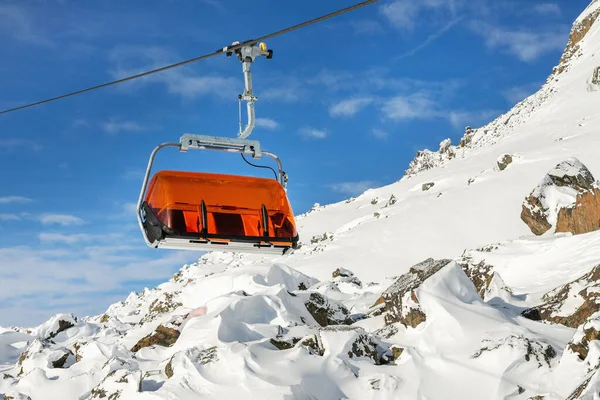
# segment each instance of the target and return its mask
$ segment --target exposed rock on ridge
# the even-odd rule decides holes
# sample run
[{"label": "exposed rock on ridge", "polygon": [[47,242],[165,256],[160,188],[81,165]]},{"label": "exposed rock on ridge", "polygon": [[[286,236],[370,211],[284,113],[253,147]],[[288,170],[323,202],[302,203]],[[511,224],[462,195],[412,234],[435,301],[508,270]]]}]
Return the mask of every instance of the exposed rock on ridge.
[{"label": "exposed rock on ridge", "polygon": [[571,158],[560,163],[547,174],[540,183],[525,200],[522,207],[521,219],[528,225],[534,234],[541,235],[555,227],[555,232],[570,232],[574,234],[586,233],[600,229],[600,187],[588,169],[577,158]]}]

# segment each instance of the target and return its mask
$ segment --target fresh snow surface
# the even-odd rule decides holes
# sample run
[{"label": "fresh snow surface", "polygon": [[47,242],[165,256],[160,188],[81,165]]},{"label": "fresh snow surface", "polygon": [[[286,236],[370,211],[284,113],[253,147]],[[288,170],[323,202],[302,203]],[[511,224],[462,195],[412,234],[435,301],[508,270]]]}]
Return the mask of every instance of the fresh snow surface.
[{"label": "fresh snow surface", "polygon": [[[591,379],[581,398],[596,399],[600,384],[598,372],[593,369],[600,359],[599,342],[590,342],[588,358],[582,362],[567,344],[584,336],[584,330],[532,321],[520,316],[521,311],[539,303],[545,292],[575,280],[600,263],[600,232],[574,236],[564,234],[535,237],[519,217],[524,199],[553,167],[567,158],[576,157],[595,175],[600,176],[600,113],[600,92],[590,90],[588,83],[600,53],[600,24],[596,23],[579,45],[580,49],[564,72],[553,76],[540,91],[485,127],[476,130],[469,145],[459,148],[444,142],[445,154],[434,168],[411,174],[388,186],[369,190],[354,199],[315,208],[297,219],[303,246],[292,255],[281,257],[212,253],[185,267],[169,281],[114,304],[102,315],[80,319],[68,314],[55,316],[35,329],[0,328],[0,400],[4,396],[17,399],[206,399],[527,399],[542,395],[545,400],[566,399],[585,379]],[[462,255],[494,265],[494,273],[483,299],[455,261],[432,276],[414,291],[427,320],[413,329],[399,324],[386,327],[383,316],[371,314],[380,295],[413,265],[430,257],[460,260]],[[337,320],[350,319],[354,324],[321,328],[304,304],[314,297],[323,299]],[[140,339],[154,333],[159,324],[182,332],[171,347],[151,346],[131,352]],[[398,348],[405,349],[395,363],[378,366],[369,353],[389,356]],[[500,172],[495,163],[502,154],[512,154],[513,162]],[[580,298],[568,298],[562,312],[572,312]],[[290,347],[281,351],[270,340],[289,341]],[[74,325],[60,333],[61,321]],[[424,192],[421,185],[432,182],[433,187]],[[338,267],[344,276],[331,277]],[[600,0],[589,7],[599,8]]]}]

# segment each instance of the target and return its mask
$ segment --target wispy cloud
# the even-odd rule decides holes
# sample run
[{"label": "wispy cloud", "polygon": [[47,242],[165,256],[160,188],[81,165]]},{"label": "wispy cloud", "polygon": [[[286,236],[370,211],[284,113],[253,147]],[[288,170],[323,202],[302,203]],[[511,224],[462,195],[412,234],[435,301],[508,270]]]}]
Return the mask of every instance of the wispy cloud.
[{"label": "wispy cloud", "polygon": [[18,221],[22,219],[17,215],[13,214],[12,214],[0,213],[0,221]]},{"label": "wispy cloud", "polygon": [[306,138],[313,139],[325,139],[329,134],[327,130],[323,129],[319,129],[308,127],[304,127],[299,130],[300,135],[301,135]]},{"label": "wispy cloud", "polygon": [[416,18],[420,10],[420,7],[418,2],[403,0],[397,0],[388,3],[381,6],[380,10],[384,17],[395,27],[410,30],[414,29]]},{"label": "wispy cloud", "polygon": [[55,224],[65,226],[75,225],[79,225],[84,224],[84,220],[78,217],[72,215],[66,214],[47,214],[40,217],[40,222],[45,225],[50,225]]},{"label": "wispy cloud", "polygon": [[531,62],[548,52],[564,50],[567,42],[568,30],[563,28],[544,32],[539,32],[524,30],[515,30],[502,28],[481,22],[474,22],[469,26],[474,32],[482,36],[485,40],[486,46],[490,49],[498,49],[514,56],[524,62]]},{"label": "wispy cloud", "polygon": [[386,101],[381,110],[386,118],[393,120],[403,120],[431,118],[436,116],[437,112],[435,107],[435,103],[428,93],[422,92],[406,96],[397,96]]},{"label": "wispy cloud", "polygon": [[[198,75],[189,68],[184,66],[179,68],[169,70],[141,78],[124,86],[129,88],[141,85],[156,83],[165,85],[170,94],[178,95],[185,99],[193,99],[199,96],[210,95],[226,98],[233,96],[239,89],[239,81],[232,77],[225,77],[214,74]],[[155,46],[148,47],[134,46],[118,46],[111,51],[110,59],[114,65],[110,72],[114,78],[118,79],[150,69],[157,68],[181,60],[177,55],[163,48]]]},{"label": "wispy cloud", "polygon": [[103,129],[106,133],[113,134],[117,134],[123,132],[139,132],[145,129],[138,123],[134,121],[126,120],[119,120],[112,117],[110,120],[102,124]]},{"label": "wispy cloud", "polygon": [[384,30],[380,22],[373,20],[357,20],[355,21],[350,21],[350,24],[354,30],[356,34],[363,35],[372,35],[383,34]]},{"label": "wispy cloud", "polygon": [[398,96],[391,98],[384,103],[381,110],[385,118],[398,122],[410,120],[423,119],[445,119],[455,128],[462,128],[466,124],[474,126],[488,122],[501,113],[501,110],[490,110],[486,109],[482,110],[466,111],[450,109],[443,107],[435,101],[433,93],[429,92],[421,92],[406,96]]},{"label": "wispy cloud", "polygon": [[44,232],[39,234],[39,239],[41,242],[48,243],[75,244],[77,243],[88,242],[98,239],[102,239],[102,235],[95,235],[83,233],[68,234],[56,233],[46,233]]},{"label": "wispy cloud", "polygon": [[511,104],[515,104],[523,100],[531,95],[537,91],[541,87],[542,83],[534,83],[530,84],[512,87],[503,91],[502,94]]},{"label": "wispy cloud", "polygon": [[377,186],[377,182],[369,180],[365,180],[363,181],[338,183],[329,185],[328,186],[331,190],[347,195],[355,195],[360,194],[364,192],[369,189]]},{"label": "wispy cloud", "polygon": [[436,32],[430,35],[421,43],[415,47],[408,51],[396,57],[396,60],[404,59],[413,55],[424,49],[451,30],[457,24],[464,19],[464,15],[459,17],[455,18],[449,22]]},{"label": "wispy cloud", "polygon": [[13,151],[22,148],[27,148],[37,152],[41,151],[44,147],[36,141],[12,138],[6,139],[0,139],[0,150]]},{"label": "wispy cloud", "polygon": [[418,1],[408,0],[395,0],[384,4],[379,8],[380,12],[391,25],[399,29],[410,31],[416,27],[417,21],[422,21],[420,14],[426,12],[432,12],[437,14],[441,14],[452,17],[467,3],[462,0],[422,0]]},{"label": "wispy cloud", "polygon": [[388,132],[378,128],[373,128],[370,133],[371,133],[371,135],[377,139],[382,140],[383,140],[387,139],[389,135]]},{"label": "wispy cloud", "polygon": [[[39,246],[0,247],[0,265],[11,265],[10,273],[1,276],[3,287],[9,287],[10,291],[0,291],[0,320],[5,325],[21,325],[30,326],[38,324],[57,312],[73,312],[80,316],[101,314],[111,303],[124,299],[131,290],[142,291],[145,285],[152,286],[167,279],[184,264],[193,262],[195,257],[187,252],[171,252],[159,255],[153,253],[145,257],[136,252],[139,247],[139,241],[133,241],[126,236],[111,236],[105,241],[105,235],[71,236],[60,237],[55,235],[45,237],[48,241]],[[22,311],[22,315],[15,314],[15,307]]]},{"label": "wispy cloud", "polygon": [[0,197],[0,204],[7,204],[20,203],[20,204],[24,203],[28,203],[33,201],[32,199],[20,196],[3,196],[5,197]]},{"label": "wispy cloud", "polygon": [[43,46],[51,46],[55,44],[45,35],[35,30],[38,25],[28,11],[18,3],[12,4],[0,3],[0,33],[4,33],[21,42]]},{"label": "wispy cloud", "polygon": [[562,12],[560,6],[556,3],[540,3],[542,4],[537,4],[533,6],[533,9],[536,13],[544,15],[552,15],[557,16],[561,15]]},{"label": "wispy cloud", "polygon": [[268,118],[256,118],[256,119],[255,123],[257,127],[273,130],[277,129],[279,127],[279,123],[272,119]]},{"label": "wispy cloud", "polygon": [[348,117],[352,117],[374,101],[374,98],[370,97],[360,97],[358,98],[354,98],[348,99],[341,101],[334,105],[329,108],[329,114],[333,117],[339,117],[343,116]]},{"label": "wispy cloud", "polygon": [[127,180],[136,180],[134,181],[142,180],[144,176],[145,171],[138,169],[132,169],[125,171],[121,176],[122,179]]},{"label": "wispy cloud", "polygon": [[486,124],[490,122],[501,114],[501,110],[480,110],[478,111],[451,111],[447,113],[447,117],[452,126],[456,129],[462,129],[467,126],[481,126]]}]

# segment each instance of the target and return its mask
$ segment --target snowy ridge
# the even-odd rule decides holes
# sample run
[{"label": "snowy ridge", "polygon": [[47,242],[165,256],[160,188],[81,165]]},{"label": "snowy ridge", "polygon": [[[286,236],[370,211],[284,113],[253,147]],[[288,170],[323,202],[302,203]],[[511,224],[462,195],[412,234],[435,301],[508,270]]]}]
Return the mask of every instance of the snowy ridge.
[{"label": "snowy ridge", "polygon": [[[593,56],[600,48],[600,30],[595,23],[600,16],[600,1],[593,0],[591,4],[583,11],[574,23],[565,51],[559,62],[538,92],[519,102],[510,110],[483,127],[475,129],[467,128],[465,134],[457,146],[451,146],[448,138],[442,142],[438,151],[434,152],[427,150],[419,151],[416,157],[411,163],[405,173],[403,179],[410,178],[425,170],[444,165],[456,157],[464,158],[471,151],[491,146],[511,135],[520,132],[519,128],[526,122],[529,122],[536,117],[537,111],[541,108],[550,100],[557,97],[562,98],[561,94],[567,91],[575,76],[563,79],[562,73],[578,67],[590,75],[585,78],[591,78],[594,70],[588,66],[580,65],[591,61],[585,57]],[[590,90],[599,90],[590,83],[590,79],[586,79]]]},{"label": "snowy ridge", "polygon": [[559,164],[574,157],[587,166],[592,174],[600,174],[599,91],[590,90],[589,78],[599,65],[592,55],[600,50],[600,26],[588,22],[600,6],[595,0],[578,21],[588,27],[564,70],[557,69],[542,89],[487,126],[470,132],[457,147],[444,140],[439,152],[423,152],[412,173],[390,186],[368,190],[359,196],[334,204],[316,206],[297,219],[303,246],[292,254],[281,257],[212,253],[183,268],[169,281],[112,305],[101,315],[79,318],[69,314],[56,315],[35,329],[0,328],[0,399],[193,399],[212,398],[277,399],[371,399],[394,398],[419,399],[596,399],[600,381],[600,231],[580,235],[558,234],[535,236],[519,217],[523,201],[543,178]]}]

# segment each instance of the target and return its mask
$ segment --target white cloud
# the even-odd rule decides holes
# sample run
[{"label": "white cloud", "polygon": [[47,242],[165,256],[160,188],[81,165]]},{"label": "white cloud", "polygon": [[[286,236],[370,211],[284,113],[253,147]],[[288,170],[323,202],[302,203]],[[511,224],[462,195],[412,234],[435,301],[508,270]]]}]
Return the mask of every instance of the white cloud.
[{"label": "white cloud", "polygon": [[275,120],[268,118],[256,118],[256,119],[255,123],[257,127],[261,127],[267,129],[273,130],[278,128],[279,126],[279,122],[278,124]]},{"label": "white cloud", "polygon": [[70,244],[70,245],[83,242],[89,242],[98,239],[102,239],[102,235],[96,235],[81,233],[72,234],[50,233],[39,233],[39,241],[46,243],[55,243]]},{"label": "white cloud", "polygon": [[[135,251],[146,246],[141,239],[134,240],[127,236],[110,236],[109,240],[103,241],[101,245],[84,246],[85,241],[74,241],[77,246],[61,247],[62,242],[46,242],[51,249],[47,250],[39,246],[27,246],[0,248],[0,265],[11,265],[10,271],[0,271],[0,279],[4,287],[10,287],[9,291],[0,291],[0,321],[5,325],[35,326],[58,312],[73,312],[80,316],[101,314],[112,303],[124,299],[132,290],[141,291],[147,284],[150,288],[156,281],[164,281],[172,276],[174,272],[183,266],[196,260],[199,255],[188,252],[171,251],[164,253],[150,252],[144,253]],[[15,314],[15,309],[28,310],[20,314]]]},{"label": "white cloud", "polygon": [[137,211],[137,203],[129,202],[128,203],[124,203],[122,206],[123,212],[126,214],[130,214],[135,215],[135,214]]},{"label": "white cloud", "polygon": [[471,111],[467,112],[455,111],[451,111],[446,113],[449,121],[455,129],[462,129],[467,126],[482,126],[490,122],[497,117],[503,113],[499,110],[480,110],[478,111]]},{"label": "white cloud", "polygon": [[535,83],[531,84],[523,85],[512,87],[503,91],[502,94],[511,104],[515,104],[523,100],[531,95],[537,91],[541,87],[541,83]]},{"label": "white cloud", "polygon": [[83,224],[84,222],[82,219],[72,215],[64,214],[48,214],[40,217],[40,222],[45,225],[57,224],[62,226],[79,225]]},{"label": "white cloud", "polygon": [[117,119],[111,118],[110,120],[102,125],[105,132],[112,134],[116,134],[122,132],[139,132],[145,129],[135,121],[130,121],[126,120],[122,121],[118,121]]},{"label": "white cloud", "polygon": [[145,171],[136,169],[126,170],[122,175],[122,179],[127,180],[141,181],[144,177]]},{"label": "white cloud", "polygon": [[560,6],[556,3],[541,3],[540,4],[536,4],[533,8],[536,13],[544,15],[554,15],[556,16],[561,15],[561,10]]},{"label": "white cloud", "polygon": [[4,32],[17,40],[31,44],[46,46],[52,46],[53,42],[49,40],[47,36],[35,31],[34,27],[38,26],[26,9],[15,4],[0,3],[0,32]]},{"label": "white cloud", "polygon": [[392,26],[405,30],[413,30],[422,12],[428,12],[443,13],[444,16],[450,15],[452,17],[467,3],[462,0],[421,0],[417,1],[411,0],[395,0],[381,6],[379,10]]},{"label": "white cloud", "polygon": [[433,100],[433,93],[425,92],[420,92],[407,96],[397,96],[389,99],[384,104],[381,111],[386,118],[396,121],[402,121],[418,119],[445,119],[455,128],[464,127],[464,124],[475,126],[489,122],[502,113],[498,110],[483,110],[465,111],[449,109],[445,109]]},{"label": "white cloud", "polygon": [[431,99],[429,93],[421,92],[406,96],[396,96],[386,101],[382,107],[381,111],[383,112],[384,116],[392,120],[428,119],[437,116],[437,112],[435,108],[435,102]]},{"label": "white cloud", "polygon": [[38,152],[42,150],[42,145],[36,141],[30,140],[17,139],[11,138],[13,139],[0,139],[0,149],[10,150],[14,150],[18,148],[28,148]]},{"label": "white cloud", "polygon": [[308,127],[304,127],[299,130],[299,133],[306,138],[319,139],[325,139],[328,135],[328,131],[323,129],[317,129]]},{"label": "white cloud", "polygon": [[383,140],[387,139],[389,135],[388,136],[388,132],[377,128],[373,128],[371,131],[371,135],[378,139]]},{"label": "white cloud", "polygon": [[[168,92],[189,100],[204,95],[213,95],[225,98],[232,98],[240,89],[238,79],[211,74],[199,76],[188,65],[168,70],[141,78],[121,86],[124,87],[132,87],[152,83],[157,83],[165,85]],[[119,79],[140,73],[149,69],[155,69],[179,61],[180,57],[161,47],[123,46],[118,46],[111,51],[110,58],[114,65],[111,71],[113,78]]]},{"label": "white cloud", "polygon": [[0,221],[17,221],[22,219],[17,215],[13,214],[12,214],[0,213]]},{"label": "white cloud", "polygon": [[505,52],[513,55],[523,62],[531,62],[546,53],[554,51],[562,51],[566,47],[568,32],[563,29],[544,32],[538,32],[522,30],[512,30],[496,27],[489,24],[478,22],[471,23],[471,29],[476,33],[484,37],[486,46],[490,49],[500,49]]},{"label": "white cloud", "polygon": [[377,182],[368,180],[364,180],[366,181],[348,182],[339,183],[328,185],[331,190],[347,195],[357,195],[362,193],[369,189],[377,186]]},{"label": "white cloud", "polygon": [[380,10],[384,17],[395,27],[410,30],[414,28],[416,19],[420,10],[419,3],[415,1],[403,0],[396,0],[381,6]]},{"label": "white cloud", "polygon": [[4,204],[23,203],[28,203],[33,201],[34,200],[25,197],[19,196],[7,196],[3,197],[0,197],[0,204]]},{"label": "white cloud", "polygon": [[338,117],[342,116],[351,117],[358,113],[365,107],[372,103],[374,99],[370,97],[360,97],[358,98],[354,98],[341,101],[334,105],[329,108],[329,114],[333,117]]}]

